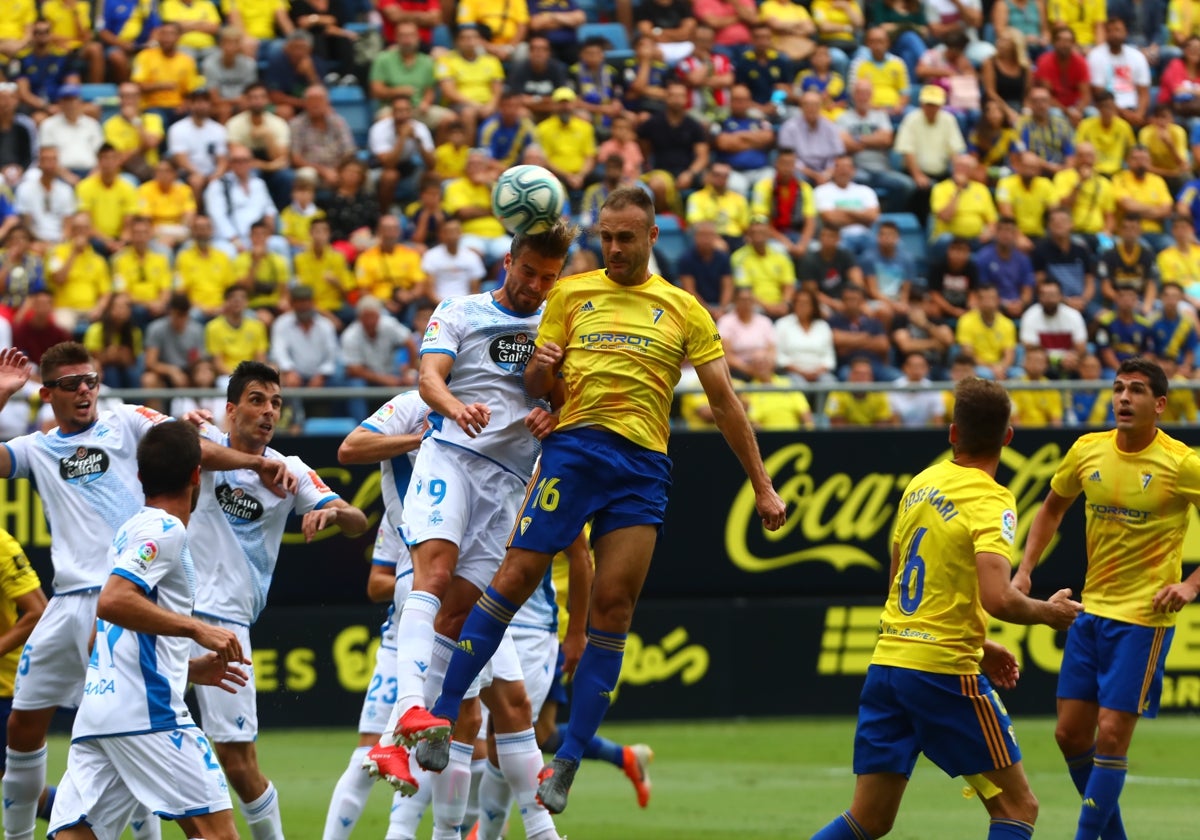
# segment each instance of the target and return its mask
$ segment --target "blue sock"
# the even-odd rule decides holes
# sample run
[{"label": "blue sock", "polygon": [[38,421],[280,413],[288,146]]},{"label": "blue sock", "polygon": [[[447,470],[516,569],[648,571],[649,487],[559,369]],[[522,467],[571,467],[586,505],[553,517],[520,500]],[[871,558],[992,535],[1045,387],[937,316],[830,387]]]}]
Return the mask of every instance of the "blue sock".
[{"label": "blue sock", "polygon": [[597,735],[584,747],[583,758],[603,760],[619,768],[624,768],[624,746]]},{"label": "blue sock", "polygon": [[563,742],[562,729],[556,728],[551,734],[539,747],[542,752],[553,755],[561,746]]},{"label": "blue sock", "polygon": [[847,810],[837,817],[829,824],[812,836],[811,840],[873,840]]},{"label": "blue sock", "polygon": [[1111,815],[1115,812],[1127,772],[1128,762],[1126,756],[1113,756],[1095,755],[1094,767],[1086,788],[1075,840],[1099,840],[1103,828],[1107,827]]},{"label": "blue sock", "polygon": [[434,715],[456,721],[462,700],[475,678],[495,653],[518,607],[509,601],[489,586],[466,619],[459,637],[458,648],[451,657],[443,683],[442,692],[431,711]]},{"label": "blue sock", "polygon": [[987,836],[988,840],[1028,840],[1033,836],[1034,826],[1019,820],[1002,818],[997,818],[990,821],[989,831]]},{"label": "blue sock", "polygon": [[57,792],[56,786],[47,786],[46,791],[47,795],[44,805],[39,808],[36,814],[37,818],[44,820],[48,822],[50,819]]},{"label": "blue sock", "polygon": [[[1094,765],[1095,751],[1094,747],[1086,753],[1066,759],[1071,778],[1081,797],[1085,796],[1087,787]],[[1100,834],[1101,840],[1128,840],[1123,824],[1121,813],[1118,805],[1113,811]]]},{"label": "blue sock", "polygon": [[588,642],[575,674],[570,718],[563,744],[556,754],[557,758],[578,762],[582,759],[587,746],[597,732],[610,703],[611,692],[616,688],[622,664],[626,634],[607,633],[588,628]]}]

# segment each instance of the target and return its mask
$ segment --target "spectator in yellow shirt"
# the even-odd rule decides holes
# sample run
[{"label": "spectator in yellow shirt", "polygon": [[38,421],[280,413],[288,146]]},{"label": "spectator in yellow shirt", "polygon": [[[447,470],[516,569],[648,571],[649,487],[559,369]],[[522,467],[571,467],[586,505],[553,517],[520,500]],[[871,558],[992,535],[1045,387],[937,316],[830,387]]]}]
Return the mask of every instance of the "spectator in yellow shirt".
[{"label": "spectator in yellow shirt", "polygon": [[1043,161],[1033,152],[1024,152],[1018,157],[1016,173],[1000,179],[996,187],[996,206],[1001,216],[1015,218],[1020,233],[1016,246],[1026,253],[1032,252],[1034,241],[1045,236],[1045,224],[1046,214],[1060,203],[1058,194],[1049,178],[1040,175]]},{"label": "spectator in yellow shirt", "polygon": [[355,279],[351,274],[344,257],[338,250],[331,247],[331,235],[329,221],[323,218],[313,219],[310,229],[310,247],[295,256],[295,281],[297,285],[310,287],[313,291],[314,301],[319,312],[332,320],[339,329],[354,318],[354,313],[346,295],[355,285]]},{"label": "spectator in yellow shirt", "polygon": [[15,58],[31,44],[33,23],[38,19],[38,5],[36,0],[9,0],[5,6],[4,12],[0,17],[0,56],[7,60]]},{"label": "spectator in yellow shirt", "polygon": [[261,322],[246,315],[248,297],[245,289],[234,284],[226,289],[223,296],[224,301],[221,313],[205,325],[205,342],[207,354],[211,357],[220,376],[229,376],[241,361],[266,362],[269,343],[267,331]]},{"label": "spectator in yellow shirt", "polygon": [[435,66],[435,77],[438,81],[443,103],[458,112],[465,125],[468,138],[475,138],[479,125],[497,110],[505,75],[504,69],[496,57],[484,51],[484,43],[478,28],[472,24],[459,27],[455,42],[456,49],[440,57]]},{"label": "spectator in yellow shirt", "polygon": [[1108,17],[1107,9],[1105,0],[1047,0],[1045,18],[1051,30],[1059,26],[1068,26],[1072,31],[1078,44],[1085,52],[1093,46],[1104,43],[1105,39],[1104,25]]},{"label": "spectator in yellow shirt", "polygon": [[[1013,405],[1012,425],[1025,428],[1061,427],[1063,423],[1063,394],[1057,390],[1025,390],[1013,387],[1010,392]],[[1024,373],[1016,381],[1029,382],[1049,382],[1046,373],[1048,366],[1048,357],[1045,349],[1038,346],[1026,346],[1024,362]]]},{"label": "spectator in yellow shirt", "polygon": [[217,49],[217,38],[222,22],[220,14],[213,0],[164,0],[161,7],[161,15],[164,21],[176,22],[182,31],[178,47],[189,54],[199,63],[204,55]]},{"label": "spectator in yellow shirt", "polygon": [[42,0],[40,6],[42,18],[51,25],[51,42],[56,52],[76,60],[81,58],[80,51],[91,41],[93,26],[90,4],[82,0]]},{"label": "spectator in yellow shirt", "polygon": [[172,287],[171,267],[167,256],[150,249],[153,232],[152,222],[146,216],[134,216],[129,225],[129,244],[115,255],[111,261],[113,287],[115,292],[127,294],[132,308],[134,324],[143,328],[153,319],[165,314]]},{"label": "spectator in yellow shirt", "polygon": [[1097,172],[1095,166],[1096,153],[1091,143],[1083,142],[1076,145],[1075,168],[1063,169],[1054,176],[1054,184],[1060,204],[1071,212],[1074,231],[1088,237],[1091,244],[1097,244],[1096,238],[1100,233],[1111,237],[1116,229],[1115,216],[1115,202],[1112,185],[1109,179]]},{"label": "spectator in yellow shirt", "polygon": [[757,217],[751,223],[747,232],[747,244],[736,250],[730,257],[730,261],[736,286],[747,286],[752,290],[756,303],[772,318],[782,317],[790,311],[796,288],[796,278],[795,267],[791,257],[781,250],[769,246],[769,227],[764,219]]},{"label": "spectator in yellow shirt", "polygon": [[930,197],[930,210],[935,218],[933,236],[934,240],[960,238],[986,243],[991,240],[998,217],[997,209],[991,194],[985,185],[971,178],[978,165],[974,157],[968,154],[961,154],[954,157],[951,177],[933,186]]},{"label": "spectator in yellow shirt", "polygon": [[[1168,391],[1166,408],[1159,417],[1159,422],[1165,424],[1196,424],[1198,416],[1195,392],[1187,388],[1172,388]],[[1180,372],[1175,358],[1168,356],[1158,356],[1157,361],[1171,383],[1188,383],[1187,377]]]},{"label": "spectator in yellow shirt", "polygon": [[1129,151],[1137,142],[1132,127],[1129,122],[1120,116],[1113,94],[1106,89],[1094,93],[1094,103],[1099,113],[1081,120],[1075,132],[1075,144],[1089,143],[1094,147],[1096,156],[1095,168],[1101,174],[1110,177],[1122,169]]},{"label": "spectator in yellow shirt", "polygon": [[985,285],[978,289],[976,295],[976,306],[959,318],[956,327],[956,340],[962,352],[973,356],[976,361],[976,374],[982,378],[1000,380],[1007,379],[1014,364],[1017,345],[1017,332],[1014,322],[1001,312],[999,293],[995,286]]},{"label": "spectator in yellow shirt", "polygon": [[289,0],[224,0],[224,8],[227,25],[244,32],[243,52],[251,58],[256,58],[260,41],[268,41],[290,34],[295,28],[288,14],[290,4]]},{"label": "spectator in yellow shirt", "polygon": [[1186,290],[1200,283],[1200,244],[1197,244],[1193,224],[1189,219],[1176,216],[1172,223],[1172,232],[1174,239],[1174,245],[1164,249],[1157,254],[1156,262],[1161,284],[1174,283]]},{"label": "spectator in yellow shirt", "polygon": [[236,284],[247,291],[248,297],[247,306],[253,310],[254,315],[268,331],[274,319],[284,307],[283,294],[289,284],[290,274],[287,260],[282,256],[269,250],[268,243],[271,236],[271,227],[262,220],[252,223],[249,235],[250,247],[238,254],[233,263],[233,270]]},{"label": "spectator in yellow shirt", "polygon": [[312,223],[317,219],[324,217],[325,213],[315,205],[315,185],[310,179],[297,179],[292,186],[292,201],[281,211],[280,218],[281,235],[286,238],[294,253],[303,250],[309,242]]},{"label": "spectator in yellow shirt", "polygon": [[1143,235],[1147,237],[1157,251],[1168,244],[1163,233],[1164,227],[1163,222],[1172,214],[1173,200],[1165,181],[1159,176],[1149,171],[1150,158],[1149,151],[1143,146],[1132,147],[1128,156],[1128,169],[1117,173],[1112,179],[1115,200],[1119,215],[1129,213],[1141,216]]},{"label": "spectator in yellow shirt", "polygon": [[909,104],[911,83],[907,67],[902,59],[888,51],[891,43],[887,30],[879,25],[868,30],[865,37],[865,44],[869,51],[867,55],[860,55],[850,66],[847,76],[847,86],[853,88],[860,79],[868,80],[872,86],[871,107],[885,111],[891,116],[898,118],[905,113]]},{"label": "spectator in yellow shirt", "polygon": [[436,146],[434,152],[434,174],[444,182],[463,177],[466,173],[466,165],[471,148],[466,141],[466,128],[462,120],[453,120],[446,125],[446,141]]},{"label": "spectator in yellow shirt", "polygon": [[91,246],[92,224],[88,214],[80,212],[69,217],[64,227],[66,239],[51,250],[47,265],[48,284],[54,296],[56,323],[70,333],[80,320],[95,321],[104,309],[111,291],[110,273],[107,263]]},{"label": "spectator in yellow shirt", "polygon": [[[718,233],[723,237],[725,246],[732,251],[741,247],[751,221],[749,204],[745,196],[727,188],[732,169],[728,163],[714,163],[709,171],[705,186],[688,197],[686,205],[686,220],[689,226],[702,222],[711,222],[715,224]],[[763,217],[764,232],[767,226]]]},{"label": "spectator in yellow shirt", "polygon": [[500,2],[493,0],[458,0],[456,22],[461,27],[465,25],[485,25],[491,33],[491,38],[483,44],[487,52],[501,61],[509,61],[519,46],[524,46],[529,29],[530,17],[526,0],[507,0]]},{"label": "spectator in yellow shirt", "polygon": [[99,150],[97,171],[80,181],[76,187],[78,209],[90,215],[96,236],[110,255],[118,250],[128,238],[128,222],[138,209],[138,195],[136,187],[120,175],[119,155],[109,144],[102,144]]},{"label": "spectator in yellow shirt", "polygon": [[1152,108],[1149,123],[1139,131],[1138,142],[1147,148],[1150,158],[1149,171],[1165,179],[1172,195],[1177,194],[1182,188],[1184,181],[1191,169],[1188,152],[1187,130],[1174,122],[1173,107],[1168,103],[1158,103]]},{"label": "spectator in yellow shirt", "polygon": [[166,135],[162,117],[156,113],[143,113],[141,106],[141,95],[139,86],[132,82],[121,83],[118,92],[120,109],[103,123],[104,140],[117,150],[122,170],[128,172],[144,182],[150,179],[159,160],[159,147]]},{"label": "spectator in yellow shirt", "polygon": [[759,8],[759,20],[769,26],[773,36],[771,46],[794,62],[802,61],[810,56],[816,46],[812,38],[816,33],[816,26],[805,6],[793,0],[765,0]]},{"label": "spectator in yellow shirt", "polygon": [[1182,48],[1189,37],[1200,36],[1200,4],[1193,0],[1170,0],[1167,11],[1166,24],[1174,46]]},{"label": "spectator in yellow shirt", "polygon": [[[832,426],[891,426],[899,424],[885,392],[852,393],[847,391],[834,391],[829,394],[825,407],[825,413]],[[871,359],[864,357],[856,357],[850,363],[849,372],[847,381],[851,383],[870,383],[875,381]]]},{"label": "spectator in yellow shirt", "polygon": [[472,151],[468,158],[466,175],[446,184],[442,202],[443,210],[447,216],[454,216],[463,223],[463,245],[480,253],[486,264],[492,264],[502,259],[511,242],[511,238],[491,212],[491,194],[492,190],[490,161],[486,154]]},{"label": "spectator in yellow shirt", "polygon": [[172,250],[187,238],[197,210],[194,193],[189,186],[178,181],[176,167],[170,160],[159,160],[155,167],[153,180],[141,185],[138,189],[138,213],[147,217],[151,220],[156,238],[160,244]]},{"label": "spectator in yellow shirt", "polygon": [[400,244],[400,224],[395,216],[388,214],[380,218],[377,230],[378,244],[359,255],[355,267],[357,286],[360,294],[373,296],[383,303],[394,316],[402,317],[410,304],[424,295],[427,287],[425,275],[421,268],[421,256],[414,250]]},{"label": "spectator in yellow shirt", "polygon": [[212,220],[206,215],[197,215],[192,222],[192,241],[178,253],[175,264],[177,289],[187,295],[193,307],[206,317],[211,318],[222,310],[225,290],[236,284],[232,261],[225,252],[215,247],[213,241],[214,230]]},{"label": "spectator in yellow shirt", "polygon": [[195,60],[188,54],[177,49],[181,32],[178,23],[166,22],[161,25],[157,31],[158,46],[146,48],[139,52],[133,62],[132,81],[138,85],[143,95],[143,107],[147,110],[156,112],[167,121],[172,121],[183,113],[183,104],[188,94],[201,86],[202,80],[197,71]]},{"label": "spectator in yellow shirt", "polygon": [[596,164],[596,151],[595,132],[591,122],[574,115],[576,96],[571,88],[561,87],[553,91],[552,98],[556,113],[542,121],[536,128],[537,141],[549,161],[549,169],[563,181],[572,192],[581,192],[586,180],[593,174]]},{"label": "spectator in yellow shirt", "polygon": [[809,403],[803,392],[798,390],[772,390],[778,388],[787,388],[793,384],[788,377],[774,374],[774,358],[761,358],[750,362],[749,369],[753,379],[743,387],[739,384],[738,391],[752,426],[756,429],[764,431],[792,431],[813,428],[813,414]]}]

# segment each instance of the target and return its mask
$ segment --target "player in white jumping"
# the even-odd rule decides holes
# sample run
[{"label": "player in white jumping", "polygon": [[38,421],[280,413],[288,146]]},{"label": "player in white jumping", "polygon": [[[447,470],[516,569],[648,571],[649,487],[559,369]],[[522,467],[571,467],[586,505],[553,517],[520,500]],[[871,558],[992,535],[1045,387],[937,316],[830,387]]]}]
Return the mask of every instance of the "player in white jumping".
[{"label": "player in white jumping", "polygon": [[[384,512],[379,525],[368,583],[368,597],[374,602],[392,602],[381,630],[381,641],[359,720],[360,741],[334,790],[327,815],[323,840],[347,840],[363,811],[374,780],[364,765],[368,753],[384,732],[396,699],[396,616],[411,588],[412,568],[410,555],[399,534],[402,503],[412,472],[412,462],[428,424],[425,419],[429,410],[415,390],[396,395],[352,431],[338,448],[340,464],[379,464]],[[396,824],[400,809],[415,815],[417,823],[433,790],[427,788],[418,804],[398,793],[393,804],[391,823]],[[422,792],[417,775],[410,770],[410,794]]]},{"label": "player in white jumping", "polygon": [[[235,632],[248,657],[251,649],[249,630],[264,608],[288,517],[293,513],[302,516],[301,531],[309,542],[321,531],[336,524],[350,537],[363,533],[369,526],[365,515],[330,490],[311,468],[297,457],[287,457],[269,447],[283,404],[278,371],[264,364],[244,361],[237,366],[227,387],[227,435],[206,424],[200,433],[221,449],[260,456],[285,466],[298,484],[295,493],[283,499],[266,492],[259,474],[245,469],[204,473],[200,500],[189,526],[189,537],[197,554],[212,561],[200,567],[195,613],[206,621]],[[212,742],[255,840],[283,840],[283,833],[276,789],[259,769],[255,747],[259,727],[253,678],[247,690],[231,695],[211,687],[197,687],[196,694],[202,723]]]},{"label": "player in white jumping", "polygon": [[[186,837],[237,840],[227,785],[203,732],[196,727],[183,697],[190,680],[235,692],[247,676],[238,666],[244,655],[235,633],[203,623],[191,616],[197,578],[185,530],[200,487],[200,442],[194,426],[170,422],[147,431],[137,448],[138,474],[145,491],[145,505],[119,528],[108,552],[112,570],[99,596],[95,640],[88,667],[84,693],[74,724],[66,769],[52,812],[48,836],[57,840],[117,840],[138,803],[164,818],[178,821]],[[207,652],[203,657],[188,661],[193,642]]]},{"label": "player in white jumping", "polygon": [[[430,319],[421,348],[419,391],[431,410],[431,432],[421,446],[404,506],[403,535],[413,554],[414,583],[398,622],[398,661],[397,744],[435,724],[425,710],[427,692],[436,693],[463,620],[486,586],[504,551],[505,537],[512,527],[540,447],[536,436],[546,434],[555,422],[546,405],[527,398],[521,375],[533,348],[543,302],[560,275],[575,230],[565,219],[544,233],[516,236],[505,259],[506,282],[496,292],[444,300]],[[493,692],[488,705],[498,734],[510,737],[511,783],[531,840],[557,837],[552,818],[534,799],[540,760],[519,662],[511,645],[492,659]],[[435,780],[435,838],[452,836],[463,813],[477,724],[461,717],[447,750],[425,766],[442,771]],[[371,753],[384,776],[390,765],[385,747]]]},{"label": "player in white jumping", "polygon": [[[12,713],[8,722],[7,767],[3,778],[4,828],[6,840],[32,840],[35,828],[35,810],[46,779],[46,734],[57,706],[76,706],[82,694],[98,596],[112,566],[106,550],[119,526],[140,509],[144,497],[136,475],[136,444],[149,429],[169,418],[143,406],[122,405],[100,412],[98,404],[99,374],[90,353],[79,343],[65,342],[49,348],[41,359],[41,400],[50,405],[59,426],[45,434],[39,432],[15,438],[0,446],[0,476],[35,479],[54,538],[51,547],[55,593],[24,648],[16,680]],[[202,442],[202,465],[207,469],[253,469],[272,494],[284,494],[291,481],[282,465]],[[0,409],[29,380],[32,366],[20,350],[0,349]],[[160,837],[157,819],[147,819],[138,812],[136,838]]]}]

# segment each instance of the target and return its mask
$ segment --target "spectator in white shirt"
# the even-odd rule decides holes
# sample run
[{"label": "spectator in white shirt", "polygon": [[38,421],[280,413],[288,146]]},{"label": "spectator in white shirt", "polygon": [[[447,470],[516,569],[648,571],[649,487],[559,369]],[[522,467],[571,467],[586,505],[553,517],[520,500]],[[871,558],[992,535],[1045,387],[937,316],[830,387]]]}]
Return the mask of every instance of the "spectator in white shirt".
[{"label": "spectator in white shirt", "polygon": [[193,190],[198,204],[203,201],[204,192],[209,183],[225,173],[227,166],[227,131],[225,127],[210,118],[212,110],[211,96],[207,88],[200,88],[189,94],[190,112],[189,117],[173,124],[167,132],[168,154]]},{"label": "spectator in white shirt", "polygon": [[902,367],[903,375],[893,383],[905,390],[888,392],[888,400],[894,414],[905,427],[923,427],[942,423],[945,411],[943,396],[940,391],[928,389],[913,390],[914,387],[928,386],[932,383],[928,380],[929,365],[924,355],[918,352],[912,352],[905,358]]},{"label": "spectator in white shirt", "polygon": [[1038,287],[1038,302],[1031,306],[1020,318],[1019,341],[1026,349],[1040,347],[1047,352],[1052,378],[1060,378],[1078,371],[1080,361],[1087,352],[1088,331],[1083,315],[1071,306],[1064,305],[1062,288],[1058,281],[1048,277]]},{"label": "spectator in white shirt", "polygon": [[75,190],[60,177],[59,155],[57,147],[44,145],[39,148],[37,171],[30,170],[15,191],[15,209],[40,245],[36,246],[43,250],[62,241],[65,220],[76,212],[77,202]]},{"label": "spectator in white shirt", "polygon": [[[416,381],[416,369],[412,367],[402,368],[397,362],[397,351],[410,345],[412,332],[389,314],[381,301],[370,295],[364,295],[356,305],[357,319],[344,330],[341,336],[341,354],[348,385],[384,386],[397,389],[414,385]],[[365,417],[367,413],[366,401],[352,400],[349,408],[351,417]]]},{"label": "spectator in white shirt", "polygon": [[[204,203],[214,227],[214,245],[224,251],[232,258],[250,247],[250,227],[260,220],[265,222],[270,230],[275,230],[276,210],[264,181],[252,174],[253,158],[248,148],[238,145],[230,146],[230,171],[209,183],[203,194]],[[268,250],[290,259],[290,249],[286,238],[273,234],[268,241]]]},{"label": "spectator in white shirt", "polygon": [[1151,82],[1151,71],[1148,61],[1141,51],[1126,43],[1127,31],[1124,19],[1113,15],[1105,23],[1105,44],[1095,46],[1088,52],[1087,60],[1093,93],[1105,90],[1112,92],[1120,116],[1126,120],[1136,129],[1145,124],[1149,105],[1149,93]]},{"label": "spectator in white shirt", "polygon": [[440,244],[425,253],[421,263],[422,272],[432,281],[432,294],[438,302],[448,297],[476,294],[480,292],[481,282],[487,272],[480,256],[474,251],[461,245],[462,224],[458,219],[448,218],[439,229]]},{"label": "spectator in white shirt", "polygon": [[39,126],[39,146],[54,146],[60,149],[60,165],[71,173],[70,178],[82,178],[97,166],[97,152],[104,141],[103,129],[96,119],[84,113],[79,85],[67,84],[60,87],[56,101],[60,111],[46,118]]},{"label": "spectator in white shirt", "polygon": [[836,357],[832,332],[828,324],[821,316],[817,294],[811,289],[798,289],[793,299],[792,312],[775,322],[776,354],[776,368],[785,372],[798,384],[821,381],[828,382],[835,381]]},{"label": "spectator in white shirt", "polygon": [[406,95],[393,97],[391,112],[373,124],[368,131],[368,147],[372,157],[372,166],[381,166],[378,200],[381,208],[387,208],[396,202],[397,187],[404,183],[406,193],[416,194],[416,187],[424,171],[433,171],[435,145],[429,129],[425,124],[415,119],[411,97]]},{"label": "spectator in white shirt", "polygon": [[844,154],[835,159],[832,179],[813,190],[814,202],[822,224],[841,229],[841,244],[858,257],[873,244],[871,228],[880,215],[880,207],[877,194],[870,187],[855,182],[856,166],[852,155]]},{"label": "spectator in white shirt", "polygon": [[271,340],[271,357],[280,370],[281,382],[289,389],[304,387],[318,388],[327,385],[335,375],[340,351],[336,330],[331,321],[317,313],[312,288],[305,286],[296,286],[291,289],[291,310],[279,316],[272,325]]}]

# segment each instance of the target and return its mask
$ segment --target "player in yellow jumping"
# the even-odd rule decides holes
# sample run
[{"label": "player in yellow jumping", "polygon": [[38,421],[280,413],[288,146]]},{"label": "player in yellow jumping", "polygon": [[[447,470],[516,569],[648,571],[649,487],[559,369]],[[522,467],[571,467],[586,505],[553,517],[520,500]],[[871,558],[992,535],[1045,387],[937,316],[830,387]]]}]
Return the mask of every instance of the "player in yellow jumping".
[{"label": "player in yellow jumping", "polygon": [[1087,571],[1082,595],[1084,614],[1068,634],[1057,690],[1059,716],[1055,735],[1073,780],[1083,799],[1076,840],[1119,840],[1126,837],[1117,803],[1125,780],[1129,747],[1138,718],[1157,716],[1165,664],[1178,612],[1200,592],[1200,569],[1182,581],[1182,546],[1188,524],[1189,506],[1200,504],[1200,461],[1191,448],[1156,427],[1167,402],[1168,379],[1158,364],[1138,357],[1123,361],[1114,380],[1112,398],[1117,429],[1082,436],[1069,450],[1051,481],[1051,488],[1030,529],[1023,558],[1012,583],[1023,592],[1030,591],[1030,576],[1073,501],[1082,493],[1086,502]]},{"label": "player in yellow jumping", "polygon": [[1038,808],[1026,778],[1011,721],[992,684],[1010,689],[1018,678],[1016,659],[1006,648],[985,639],[988,614],[1011,623],[1069,627],[1081,608],[1064,588],[1047,601],[1034,601],[1013,588],[1009,580],[1017,525],[1013,494],[994,480],[1002,449],[1011,439],[1011,400],[1001,384],[970,377],[957,384],[950,438],[955,457],[919,472],[904,491],[893,538],[888,599],[881,618],[880,634],[861,694],[853,761],[857,782],[851,807],[814,835],[812,840],[873,840],[890,831],[918,755],[922,752],[950,776],[962,776],[979,794],[990,816],[988,840],[1029,840]]}]

